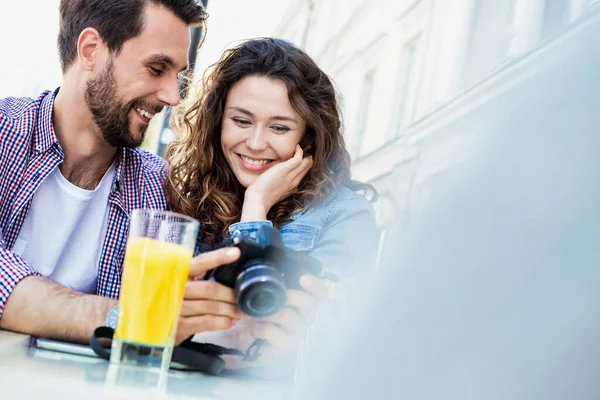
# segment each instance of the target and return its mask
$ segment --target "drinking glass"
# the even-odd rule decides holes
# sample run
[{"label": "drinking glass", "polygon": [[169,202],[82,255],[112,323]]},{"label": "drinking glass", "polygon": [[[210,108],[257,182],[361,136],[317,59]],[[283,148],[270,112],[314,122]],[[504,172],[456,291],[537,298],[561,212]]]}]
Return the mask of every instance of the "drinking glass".
[{"label": "drinking glass", "polygon": [[153,210],[133,210],[131,218],[123,270],[117,322],[112,347],[110,360],[112,364],[155,368],[164,371],[168,370],[171,359],[180,309],[198,232],[199,224],[195,219],[172,212]]}]

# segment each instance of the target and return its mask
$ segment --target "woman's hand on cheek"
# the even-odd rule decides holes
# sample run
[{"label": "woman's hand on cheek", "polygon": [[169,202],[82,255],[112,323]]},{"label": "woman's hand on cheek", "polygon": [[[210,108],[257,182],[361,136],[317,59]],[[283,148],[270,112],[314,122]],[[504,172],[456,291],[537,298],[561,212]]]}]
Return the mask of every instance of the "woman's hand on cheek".
[{"label": "woman's hand on cheek", "polygon": [[271,207],[291,194],[296,190],[301,181],[312,167],[313,163],[312,156],[303,157],[303,149],[297,144],[294,156],[291,159],[273,166],[260,175],[246,190],[242,212],[241,221],[261,220],[265,220],[268,213]]}]

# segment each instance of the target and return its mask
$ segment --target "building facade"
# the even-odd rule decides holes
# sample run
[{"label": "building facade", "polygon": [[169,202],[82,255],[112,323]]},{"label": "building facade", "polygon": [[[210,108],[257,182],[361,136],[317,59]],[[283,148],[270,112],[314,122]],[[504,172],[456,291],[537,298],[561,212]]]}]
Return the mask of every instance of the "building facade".
[{"label": "building facade", "polygon": [[591,24],[597,24],[600,7],[599,0],[339,0],[295,0],[274,34],[302,46],[334,80],[341,95],[346,141],[353,158],[353,178],[373,183],[381,195],[376,207],[384,243],[387,227],[408,223],[431,195],[429,188],[469,154],[486,135],[493,134],[495,119],[505,118],[494,106],[553,64],[559,62],[565,47]]}]

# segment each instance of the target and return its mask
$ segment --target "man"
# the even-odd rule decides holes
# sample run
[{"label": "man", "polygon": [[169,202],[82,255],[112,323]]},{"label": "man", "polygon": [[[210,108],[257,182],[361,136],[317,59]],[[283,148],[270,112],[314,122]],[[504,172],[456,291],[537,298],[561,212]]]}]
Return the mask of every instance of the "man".
[{"label": "man", "polygon": [[[87,343],[95,327],[106,325],[108,315],[114,315],[118,297],[129,217],[132,210],[139,208],[164,209],[168,207],[162,189],[165,172],[164,160],[137,148],[141,143],[151,118],[165,107],[179,104],[178,74],[186,70],[189,41],[189,26],[203,23],[206,16],[198,2],[193,0],[62,0],[60,6],[61,23],[58,41],[63,72],[63,85],[53,92],[45,92],[37,100],[9,98],[0,102],[0,328],[39,336]],[[244,317],[237,306],[234,291],[215,282],[194,280],[187,283],[177,334],[178,343],[195,333],[225,330],[232,327]],[[293,304],[252,331],[244,327],[214,340],[244,350],[254,338],[268,339],[267,354],[280,356],[295,349],[309,320],[300,317],[311,314],[316,304],[312,296],[325,292],[322,281],[305,277],[307,293],[295,293],[298,304],[292,309]],[[234,261],[239,255],[238,249],[223,249],[198,256],[192,260],[190,275],[197,276],[212,268]]]},{"label": "man", "polygon": [[[165,167],[163,160],[138,148],[151,119],[164,107],[179,104],[178,74],[186,70],[190,26],[204,23],[206,15],[197,1],[139,0],[62,0],[60,4],[60,29],[58,42],[63,73],[63,83],[59,90],[44,93],[37,99],[9,98],[0,101],[0,328],[63,340],[87,342],[96,327],[104,325],[119,296],[121,272],[130,212],[137,208],[167,209],[162,189]],[[241,317],[231,290],[210,282],[192,282],[187,287],[185,314],[180,319],[178,341],[196,332],[229,328]],[[195,275],[237,258],[238,251],[212,252],[193,260],[191,273]]]}]

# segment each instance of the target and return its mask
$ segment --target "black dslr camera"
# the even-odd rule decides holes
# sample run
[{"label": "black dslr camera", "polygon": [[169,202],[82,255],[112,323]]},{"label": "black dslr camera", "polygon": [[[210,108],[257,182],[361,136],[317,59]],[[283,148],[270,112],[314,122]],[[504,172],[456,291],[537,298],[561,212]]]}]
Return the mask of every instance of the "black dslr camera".
[{"label": "black dslr camera", "polygon": [[[211,270],[205,275],[204,280],[213,278],[218,282],[231,288],[235,288],[237,302],[242,311],[252,317],[265,317],[276,313],[284,306],[287,300],[287,289],[300,289],[299,282],[299,277],[307,273],[317,276],[323,276],[323,270],[317,260],[305,254],[285,247],[279,231],[271,227],[261,227],[256,234],[256,239],[238,232],[233,235],[231,239],[225,239],[218,247],[229,247],[234,246],[240,248],[241,256],[237,261]],[[332,280],[338,280],[330,272],[326,278]]]}]

